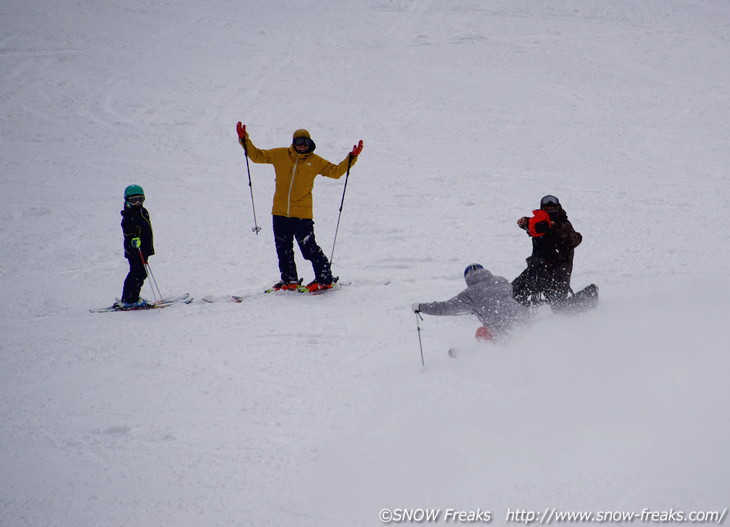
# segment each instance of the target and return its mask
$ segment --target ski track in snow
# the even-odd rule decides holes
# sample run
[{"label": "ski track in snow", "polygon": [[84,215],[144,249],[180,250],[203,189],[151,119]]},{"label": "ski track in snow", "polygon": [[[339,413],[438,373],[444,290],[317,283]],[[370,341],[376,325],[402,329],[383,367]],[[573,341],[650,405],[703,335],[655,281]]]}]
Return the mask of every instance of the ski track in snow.
[{"label": "ski track in snow", "polygon": [[[728,199],[730,6],[722,2],[626,1],[592,4],[570,0],[517,4],[509,1],[405,2],[374,0],[282,6],[269,2],[84,2],[38,4],[11,0],[0,7],[0,176],[5,198],[0,213],[0,283],[3,289],[0,400],[0,520],[3,526],[379,525],[378,510],[387,507],[489,509],[501,525],[508,509],[637,510],[721,510],[727,507],[730,433],[727,415],[729,359],[724,345],[730,262],[723,212]],[[119,212],[125,185],[142,184],[155,231],[156,254],[150,262],[163,293],[219,296],[260,292],[278,279],[271,229],[272,167],[250,164],[260,235],[255,235],[245,163],[233,129],[240,119],[259,148],[282,147],[296,128],[309,128],[321,156],[338,163],[361,137],[366,146],[349,179],[332,270],[353,285],[322,295],[254,295],[240,303],[196,303],[145,312],[89,314],[119,295],[127,268],[122,253]],[[411,302],[449,298],[463,289],[463,266],[476,261],[512,280],[523,268],[530,241],[514,224],[548,193],[559,196],[584,241],[576,251],[573,289],[597,283],[602,301],[595,312],[567,319],[539,310],[534,321],[495,347],[474,345],[475,319],[425,317],[422,322],[423,368]],[[316,238],[329,256],[344,182],[319,178],[314,191]],[[310,265],[296,256],[303,282],[312,280]],[[446,354],[453,345],[469,350],[456,360]]]}]

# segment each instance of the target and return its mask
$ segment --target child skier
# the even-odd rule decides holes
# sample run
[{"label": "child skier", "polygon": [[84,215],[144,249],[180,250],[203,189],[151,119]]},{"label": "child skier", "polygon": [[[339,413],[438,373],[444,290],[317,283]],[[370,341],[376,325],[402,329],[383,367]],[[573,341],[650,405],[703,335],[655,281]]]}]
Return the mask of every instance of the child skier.
[{"label": "child skier", "polygon": [[142,187],[138,185],[129,185],[124,192],[124,208],[121,212],[122,220],[121,225],[123,232],[124,239],[123,243],[125,256],[129,264],[129,272],[124,282],[123,291],[121,301],[123,309],[135,309],[147,307],[147,302],[139,296],[142,287],[147,276],[145,265],[149,256],[154,255],[153,232],[149,214],[143,206],[145,196]]}]

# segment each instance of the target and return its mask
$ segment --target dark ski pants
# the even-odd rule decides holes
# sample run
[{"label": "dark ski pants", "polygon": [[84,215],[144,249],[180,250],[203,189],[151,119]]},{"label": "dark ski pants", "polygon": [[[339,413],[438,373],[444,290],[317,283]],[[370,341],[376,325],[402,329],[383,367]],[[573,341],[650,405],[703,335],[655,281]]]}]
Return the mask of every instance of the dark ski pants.
[{"label": "dark ski pants", "polygon": [[134,254],[127,257],[129,265],[129,272],[124,282],[123,291],[121,301],[128,304],[138,302],[141,289],[147,276],[144,264],[140,255]]},{"label": "dark ski pants", "polygon": [[542,263],[528,263],[528,267],[512,282],[513,296],[517,301],[526,306],[542,302],[541,295],[544,299],[552,308],[558,306],[567,300],[570,292],[570,269],[564,266],[552,266]]},{"label": "dark ski pants", "polygon": [[293,241],[295,238],[304,258],[312,263],[316,282],[327,283],[333,282],[329,261],[320,247],[316,243],[314,232],[314,223],[312,219],[292,218],[273,215],[273,229],[277,254],[282,281],[295,281],[299,279],[294,257]]}]

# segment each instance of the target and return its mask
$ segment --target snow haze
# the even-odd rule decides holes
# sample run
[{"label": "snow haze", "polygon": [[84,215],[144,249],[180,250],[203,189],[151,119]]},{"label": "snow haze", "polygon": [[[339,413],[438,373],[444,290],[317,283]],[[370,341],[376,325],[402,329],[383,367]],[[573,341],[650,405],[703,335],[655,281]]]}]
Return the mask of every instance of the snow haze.
[{"label": "snow haze", "polygon": [[[0,7],[0,181],[2,185],[0,273],[0,524],[4,526],[378,526],[380,509],[489,510],[496,525],[506,524],[509,510],[639,511],[643,510],[721,511],[730,505],[730,360],[727,343],[730,243],[725,211],[730,200],[730,3],[720,0],[577,1],[456,0],[449,2],[392,0],[322,1],[5,0]],[[322,157],[339,163],[360,138],[366,145],[349,177],[332,270],[351,285],[327,295],[254,295],[239,304],[201,302],[205,295],[254,294],[279,280],[271,228],[272,166],[250,164],[259,233],[255,235],[246,168],[234,127],[240,119],[259,148],[287,146],[295,129],[308,128]],[[523,270],[531,242],[515,224],[549,193],[559,197],[584,242],[576,249],[573,288],[598,284],[602,300],[594,312],[566,319],[539,308],[533,323],[514,332],[509,341],[450,359],[451,346],[474,348],[475,317],[427,317],[421,321],[424,367],[411,303],[448,299],[464,288],[462,269],[474,261],[511,280]],[[163,294],[190,293],[197,301],[156,311],[91,314],[119,297],[126,271],[120,226],[123,188],[134,183],[144,187],[155,233],[154,274]],[[345,180],[318,178],[313,189],[317,240],[330,255]],[[296,253],[300,277],[313,280],[311,266]]]}]

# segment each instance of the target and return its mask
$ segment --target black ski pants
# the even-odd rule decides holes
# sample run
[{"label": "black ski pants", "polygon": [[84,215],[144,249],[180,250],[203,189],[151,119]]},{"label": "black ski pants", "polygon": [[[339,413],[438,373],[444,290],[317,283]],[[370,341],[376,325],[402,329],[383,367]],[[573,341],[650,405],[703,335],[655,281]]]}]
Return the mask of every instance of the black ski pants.
[{"label": "black ski pants", "polygon": [[129,267],[129,272],[124,282],[123,291],[121,301],[128,304],[138,302],[141,289],[147,276],[147,273],[141,257],[138,253],[127,256]]},{"label": "black ski pants", "polygon": [[314,223],[312,219],[293,218],[273,215],[273,229],[278,260],[282,281],[295,281],[299,279],[294,257],[293,241],[296,240],[303,257],[312,263],[316,282],[329,283],[333,281],[329,261],[320,247],[316,243],[314,232]]},{"label": "black ski pants", "polygon": [[528,266],[512,283],[514,299],[526,306],[542,302],[541,298],[544,294],[544,298],[551,307],[561,304],[568,298],[570,291],[570,280],[571,270],[569,265],[551,265],[538,260],[528,259]]}]

